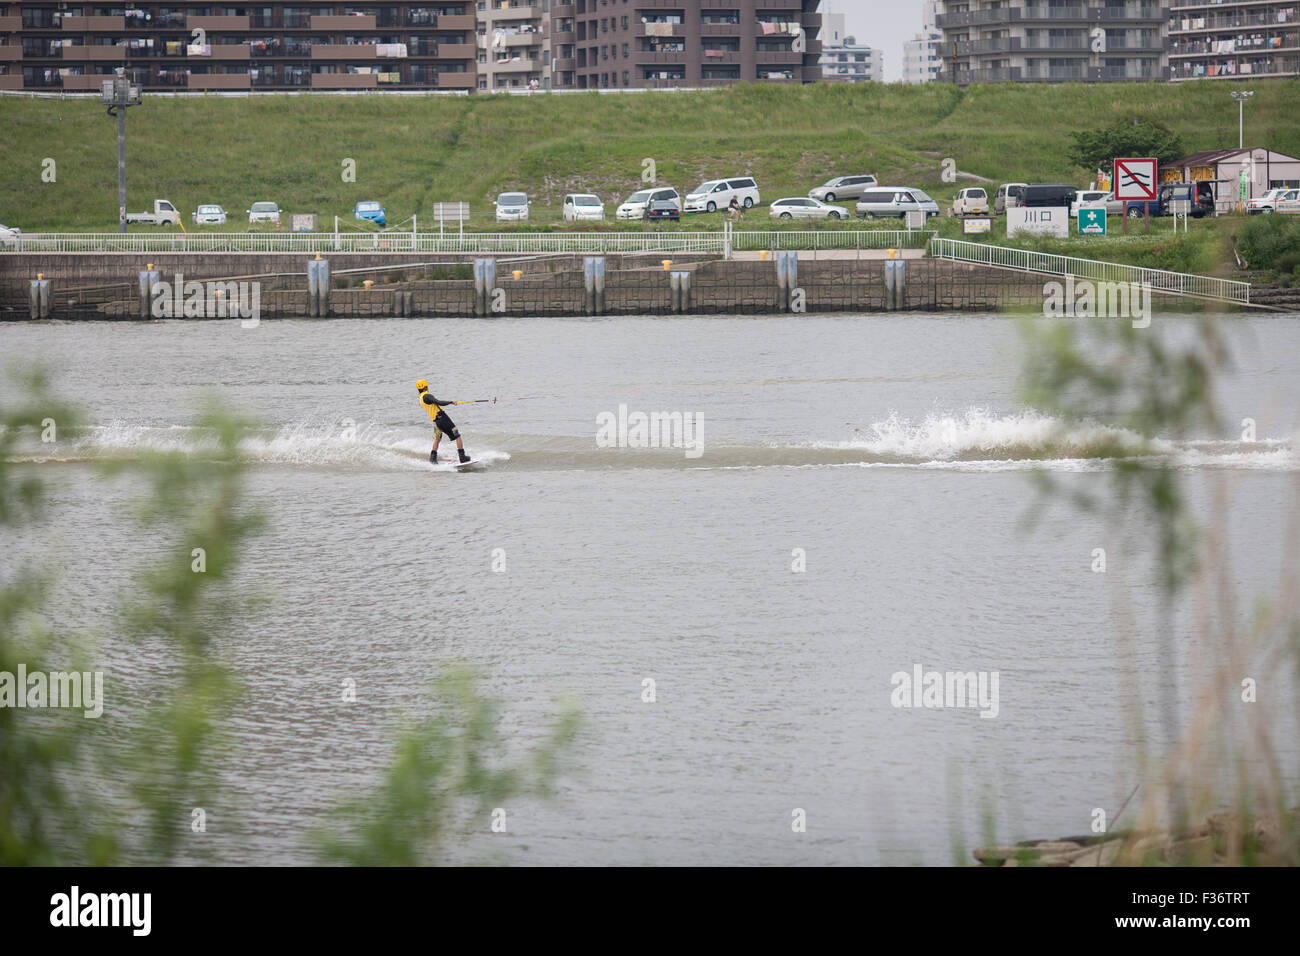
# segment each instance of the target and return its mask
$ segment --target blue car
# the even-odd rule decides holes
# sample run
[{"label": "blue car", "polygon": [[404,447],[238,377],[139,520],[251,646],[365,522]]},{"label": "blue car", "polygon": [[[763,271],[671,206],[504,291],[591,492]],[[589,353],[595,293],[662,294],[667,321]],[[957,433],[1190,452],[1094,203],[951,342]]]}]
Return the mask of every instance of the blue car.
[{"label": "blue car", "polygon": [[357,203],[354,208],[354,219],[374,222],[381,226],[386,226],[386,211],[380,203],[373,201],[363,201]]}]

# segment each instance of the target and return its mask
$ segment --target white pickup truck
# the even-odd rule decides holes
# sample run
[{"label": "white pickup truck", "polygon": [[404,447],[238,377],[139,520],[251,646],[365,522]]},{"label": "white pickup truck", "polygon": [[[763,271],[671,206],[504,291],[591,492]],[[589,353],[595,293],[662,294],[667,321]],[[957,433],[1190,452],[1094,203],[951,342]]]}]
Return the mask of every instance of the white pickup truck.
[{"label": "white pickup truck", "polygon": [[126,220],[127,224],[138,223],[157,225],[180,225],[180,214],[171,202],[165,199],[156,199],[154,203],[154,208],[152,212],[136,213],[127,213]]}]

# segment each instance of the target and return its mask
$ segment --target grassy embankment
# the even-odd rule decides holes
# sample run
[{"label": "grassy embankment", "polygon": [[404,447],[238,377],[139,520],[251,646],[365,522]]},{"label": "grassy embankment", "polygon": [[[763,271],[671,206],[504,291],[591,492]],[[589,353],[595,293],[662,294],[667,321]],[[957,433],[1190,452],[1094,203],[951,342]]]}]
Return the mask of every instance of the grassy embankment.
[{"label": "grassy embankment", "polygon": [[[993,181],[1086,182],[1090,174],[1068,161],[1069,133],[1136,116],[1158,119],[1180,132],[1188,151],[1229,146],[1236,142],[1237,112],[1225,86],[1208,81],[1195,84],[989,85],[962,91],[946,85],[741,86],[701,93],[547,96],[152,98],[130,112],[128,136],[129,209],[145,210],[157,196],[173,200],[187,217],[199,202],[218,202],[232,214],[228,229],[247,230],[244,212],[254,200],[275,200],[284,210],[317,212],[323,228],[332,228],[334,214],[351,224],[351,207],[360,198],[383,201],[394,227],[417,215],[422,231],[434,228],[433,203],[452,199],[471,202],[474,229],[561,229],[561,198],[569,191],[596,191],[606,202],[609,221],[575,228],[643,229],[642,223],[614,223],[613,207],[642,184],[643,160],[653,159],[658,180],[684,191],[713,176],[755,175],[766,200],[803,193],[833,175],[870,170],[885,183],[921,186],[946,205],[963,183],[942,182],[942,160],[951,156],[959,170]],[[41,100],[0,97],[0,119],[6,162],[0,189],[0,221],[30,232],[114,230],[116,223],[115,125],[92,99]],[[1222,266],[1232,220],[1193,225],[1193,238],[1174,242],[1168,220],[1153,224],[1152,235],[1036,244],[1054,251],[1199,272]],[[1246,141],[1300,155],[1300,127],[1293,121],[1300,81],[1259,82],[1246,116]],[[506,189],[523,189],[534,199],[533,221],[521,227],[499,227],[491,218],[492,199]],[[688,216],[679,229],[716,229],[722,216]],[[743,228],[781,227],[761,208],[747,215]],[[958,222],[931,221],[945,235],[960,236]],[[46,158],[55,160],[53,183],[41,179]],[[343,179],[344,160],[355,160],[355,182]],[[1000,221],[986,241],[1007,241]],[[859,228],[857,220],[819,228]]]}]

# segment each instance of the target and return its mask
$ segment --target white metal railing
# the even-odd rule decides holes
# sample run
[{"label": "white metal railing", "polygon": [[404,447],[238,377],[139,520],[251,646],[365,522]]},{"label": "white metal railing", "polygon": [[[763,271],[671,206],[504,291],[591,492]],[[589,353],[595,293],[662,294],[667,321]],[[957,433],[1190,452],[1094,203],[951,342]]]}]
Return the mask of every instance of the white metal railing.
[{"label": "white metal railing", "polygon": [[1201,275],[1176,272],[980,243],[936,237],[930,241],[929,254],[934,257],[1062,276],[1070,275],[1088,280],[1106,282],[1134,282],[1158,292],[1211,299],[1249,305],[1250,283]]},{"label": "white metal railing", "polygon": [[[27,253],[110,253],[143,255],[157,253],[310,253],[314,252],[471,254],[512,253],[724,253],[724,232],[681,232],[665,231],[636,232],[467,233],[441,235],[437,233],[207,233],[24,233],[15,245],[0,250]],[[919,230],[811,230],[731,231],[732,250],[784,249],[789,250],[922,248],[936,233]]]}]

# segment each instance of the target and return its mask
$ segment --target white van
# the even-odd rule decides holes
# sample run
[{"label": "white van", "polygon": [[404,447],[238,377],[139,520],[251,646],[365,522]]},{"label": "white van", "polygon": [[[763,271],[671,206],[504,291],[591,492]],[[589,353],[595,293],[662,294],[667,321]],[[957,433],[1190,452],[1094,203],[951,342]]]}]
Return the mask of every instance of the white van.
[{"label": "white van", "polygon": [[526,193],[520,192],[507,192],[498,195],[496,200],[495,217],[497,222],[512,221],[526,221],[529,217],[530,204]]},{"label": "white van", "polygon": [[674,187],[658,187],[639,191],[633,194],[616,209],[616,218],[622,220],[637,220],[644,219],[651,203],[659,201],[675,201],[680,203],[680,197]]},{"label": "white van", "polygon": [[596,194],[584,193],[566,194],[563,205],[563,217],[564,221],[589,220],[604,220],[604,207],[602,202]]},{"label": "white van", "polygon": [[1003,215],[1007,207],[1015,206],[1020,192],[1027,184],[1023,183],[1006,183],[1000,185],[995,195],[993,210],[994,215]]},{"label": "white van", "polygon": [[884,187],[866,191],[855,207],[859,218],[905,218],[907,213],[913,211],[924,211],[927,218],[939,215],[938,203],[921,190],[907,187]]},{"label": "white van", "polygon": [[760,201],[759,189],[754,179],[750,177],[706,181],[686,196],[683,205],[683,212],[711,212],[727,209],[734,197],[746,210]]}]

